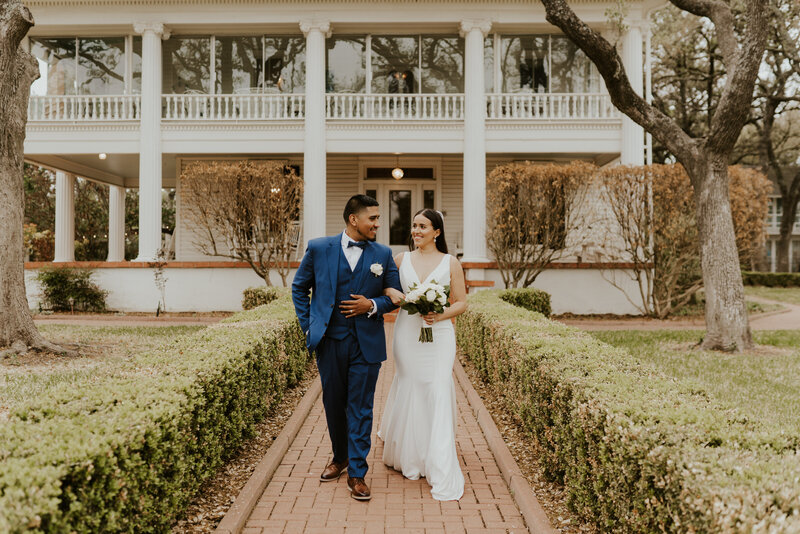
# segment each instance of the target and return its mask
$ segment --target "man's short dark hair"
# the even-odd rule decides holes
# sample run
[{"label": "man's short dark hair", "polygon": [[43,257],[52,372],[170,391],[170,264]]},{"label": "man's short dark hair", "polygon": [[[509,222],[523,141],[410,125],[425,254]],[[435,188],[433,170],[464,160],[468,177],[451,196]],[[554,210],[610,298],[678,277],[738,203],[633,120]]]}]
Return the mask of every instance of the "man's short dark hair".
[{"label": "man's short dark hair", "polygon": [[345,222],[349,224],[349,216],[352,214],[357,214],[368,207],[375,206],[379,206],[378,201],[372,197],[362,194],[358,194],[351,197],[346,204],[344,209],[343,216]]}]

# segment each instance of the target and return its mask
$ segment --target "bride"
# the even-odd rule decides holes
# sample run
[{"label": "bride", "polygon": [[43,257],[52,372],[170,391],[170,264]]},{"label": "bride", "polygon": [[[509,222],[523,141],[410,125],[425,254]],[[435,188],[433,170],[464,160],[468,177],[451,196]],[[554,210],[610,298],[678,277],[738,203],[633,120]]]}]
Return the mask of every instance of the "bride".
[{"label": "bride", "polygon": [[[433,498],[437,500],[459,500],[464,492],[464,478],[460,468],[455,441],[457,409],[454,383],[452,374],[456,348],[454,328],[451,319],[467,310],[464,272],[457,258],[448,255],[441,212],[424,208],[413,219],[409,251],[395,256],[403,291],[408,294],[411,284],[435,281],[441,285],[450,285],[450,306],[441,314],[432,313],[426,316],[412,315],[401,309],[394,327],[393,347],[395,374],[387,399],[378,436],[384,441],[383,462],[410,479],[427,478]],[[433,328],[433,343],[420,343],[418,339],[423,322]],[[397,304],[404,295],[390,288],[386,293]]]}]

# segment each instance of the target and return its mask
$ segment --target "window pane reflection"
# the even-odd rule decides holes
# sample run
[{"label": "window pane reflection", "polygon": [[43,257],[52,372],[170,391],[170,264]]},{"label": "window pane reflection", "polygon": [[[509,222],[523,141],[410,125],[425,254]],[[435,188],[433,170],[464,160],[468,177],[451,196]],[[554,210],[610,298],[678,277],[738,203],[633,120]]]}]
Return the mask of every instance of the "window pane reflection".
[{"label": "window pane reflection", "polygon": [[389,192],[390,200],[389,198],[390,240],[390,245],[404,245],[408,244],[411,228],[411,191],[407,190],[394,190]]},{"label": "window pane reflection", "polygon": [[463,91],[464,40],[457,37],[422,37],[422,93],[459,93]]},{"label": "window pane reflection", "polygon": [[494,36],[487,36],[484,41],[484,87],[486,93],[494,93],[494,80],[495,76],[494,65]]},{"label": "window pane reflection", "polygon": [[434,205],[435,195],[435,190],[424,190],[423,207],[426,209],[435,209]]},{"label": "window pane reflection", "polygon": [[77,79],[78,94],[92,94],[96,95],[123,94],[125,81],[125,37],[115,37],[113,38],[88,38],[79,40]]},{"label": "window pane reflection", "polygon": [[142,60],[142,40],[141,36],[134,36],[132,42],[133,42],[132,59],[132,81],[131,92],[135,94],[141,94]]},{"label": "window pane reflection", "polygon": [[62,95],[75,94],[76,90],[75,73],[76,75],[75,52],[76,39],[72,38],[58,39],[49,39],[30,37],[31,52],[38,62],[41,78],[32,85],[31,93],[37,95]]},{"label": "window pane reflection", "polygon": [[552,36],[551,46],[552,54],[552,93],[566,93],[599,92],[599,77],[591,61],[577,46],[564,36]]},{"label": "window pane reflection", "polygon": [[549,92],[549,85],[548,36],[515,36],[515,37],[502,37],[501,58],[503,85],[503,92]]},{"label": "window pane reflection", "polygon": [[305,39],[301,37],[264,37],[264,89],[268,92],[303,93],[305,89]]},{"label": "window pane reflection", "polygon": [[263,51],[262,38],[259,36],[251,37],[222,37],[216,38],[215,55],[216,70],[215,93],[220,94],[233,94],[257,92],[261,86],[260,73]]},{"label": "window pane reflection", "polygon": [[417,80],[419,76],[418,37],[379,37],[372,37],[372,93],[418,93],[418,88]]},{"label": "window pane reflection", "polygon": [[365,38],[336,37],[327,40],[326,52],[326,93],[365,93],[366,72]]},{"label": "window pane reflection", "polygon": [[203,38],[174,36],[162,43],[163,73],[163,79],[162,88],[164,93],[180,94],[185,93],[210,93],[210,75],[211,53],[210,38]]}]

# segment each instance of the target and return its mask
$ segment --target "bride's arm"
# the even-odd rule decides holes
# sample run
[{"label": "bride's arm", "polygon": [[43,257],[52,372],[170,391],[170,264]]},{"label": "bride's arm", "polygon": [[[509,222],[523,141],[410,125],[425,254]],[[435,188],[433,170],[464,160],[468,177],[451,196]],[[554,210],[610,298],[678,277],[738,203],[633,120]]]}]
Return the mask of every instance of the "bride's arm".
[{"label": "bride's arm", "polygon": [[450,306],[446,307],[444,312],[440,314],[430,314],[424,318],[426,323],[431,324],[428,319],[433,319],[434,322],[449,320],[465,312],[467,308],[465,278],[461,264],[455,257],[451,257],[450,264],[451,277],[450,280]]},{"label": "bride's arm", "polygon": [[[399,305],[405,296],[402,292],[392,287],[388,287],[384,289],[383,295],[389,297],[395,306]],[[394,257],[395,264],[399,267],[402,261],[403,255],[405,253],[400,253]]]}]

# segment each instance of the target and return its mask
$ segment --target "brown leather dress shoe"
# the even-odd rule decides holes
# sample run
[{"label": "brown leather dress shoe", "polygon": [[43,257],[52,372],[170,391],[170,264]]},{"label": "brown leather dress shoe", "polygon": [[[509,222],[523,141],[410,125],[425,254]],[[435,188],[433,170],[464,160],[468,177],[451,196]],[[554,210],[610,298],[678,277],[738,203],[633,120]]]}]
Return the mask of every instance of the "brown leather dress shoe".
[{"label": "brown leather dress shoe", "polygon": [[348,477],[347,484],[353,498],[360,501],[366,501],[371,499],[370,489],[363,478]]},{"label": "brown leather dress shoe", "polygon": [[347,470],[348,464],[347,462],[339,462],[333,461],[324,469],[320,479],[323,482],[338,480],[342,473]]}]

